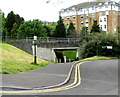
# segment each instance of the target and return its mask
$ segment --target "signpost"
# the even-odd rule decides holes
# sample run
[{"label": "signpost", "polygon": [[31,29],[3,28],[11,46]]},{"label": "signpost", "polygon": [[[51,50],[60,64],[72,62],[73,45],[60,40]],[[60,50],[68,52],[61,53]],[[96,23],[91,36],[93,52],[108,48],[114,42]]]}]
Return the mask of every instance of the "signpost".
[{"label": "signpost", "polygon": [[34,48],[34,64],[37,64],[36,56],[37,58],[36,53],[36,48],[37,42],[36,44],[37,40],[36,42],[37,38],[37,36],[34,36],[34,42],[33,40]]}]

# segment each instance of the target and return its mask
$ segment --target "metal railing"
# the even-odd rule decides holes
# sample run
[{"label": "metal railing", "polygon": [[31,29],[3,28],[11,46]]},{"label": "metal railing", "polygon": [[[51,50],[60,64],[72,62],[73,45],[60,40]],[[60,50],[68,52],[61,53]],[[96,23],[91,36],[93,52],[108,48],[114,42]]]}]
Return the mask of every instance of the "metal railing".
[{"label": "metal railing", "polygon": [[[38,36],[37,41],[51,43],[74,43],[79,42],[79,38],[63,38],[49,37],[39,37]],[[20,38],[14,37],[8,37],[7,35],[6,40],[7,41],[24,41],[28,42],[33,41],[33,37]]]}]

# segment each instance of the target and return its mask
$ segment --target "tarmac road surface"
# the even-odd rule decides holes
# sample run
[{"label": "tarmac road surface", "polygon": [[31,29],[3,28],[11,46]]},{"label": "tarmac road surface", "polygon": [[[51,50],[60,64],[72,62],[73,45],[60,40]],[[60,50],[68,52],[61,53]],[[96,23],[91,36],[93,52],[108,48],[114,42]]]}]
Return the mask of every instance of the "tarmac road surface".
[{"label": "tarmac road surface", "polygon": [[[66,90],[58,91],[54,92],[42,93],[27,93],[15,94],[18,95],[118,95],[118,64],[118,60],[100,60],[98,61],[88,61],[80,65],[80,66],[81,84],[78,86],[77,87]],[[59,69],[57,64],[54,68],[55,70],[56,71],[47,70],[49,71],[47,76],[45,84],[48,83],[50,83],[51,82],[47,80],[47,78],[50,80],[55,80],[56,82],[60,80],[60,82],[64,79],[65,79],[69,70],[72,65],[73,64],[63,64],[61,65],[63,69],[61,70],[59,66]],[[26,74],[34,74],[35,77],[38,71],[39,73],[39,69],[34,71],[25,73]],[[56,77],[48,77],[52,74],[58,76]],[[5,82],[4,74],[3,77],[3,82]],[[41,74],[44,70],[41,69]],[[50,66],[49,64],[50,68],[53,68]],[[42,80],[40,83],[42,84]],[[40,76],[43,77],[44,79],[44,76]],[[29,78],[28,81],[30,80]],[[43,69],[45,69],[44,67]],[[7,82],[6,80],[6,84]],[[8,95],[10,95],[9,93]],[[6,79],[7,80],[7,77]]]}]

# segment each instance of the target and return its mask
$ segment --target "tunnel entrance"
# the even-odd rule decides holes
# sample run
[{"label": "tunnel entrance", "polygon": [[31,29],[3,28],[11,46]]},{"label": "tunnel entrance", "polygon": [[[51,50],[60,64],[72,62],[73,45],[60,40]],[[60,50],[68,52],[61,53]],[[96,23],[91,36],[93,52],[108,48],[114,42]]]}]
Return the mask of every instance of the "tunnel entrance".
[{"label": "tunnel entrance", "polygon": [[77,48],[71,49],[64,49],[66,48],[62,49],[61,48],[59,49],[54,49],[54,50],[56,57],[56,61],[59,63],[71,62],[79,59],[78,56],[78,48],[76,49]]},{"label": "tunnel entrance", "polygon": [[64,59],[62,51],[56,50],[55,51],[55,52],[58,63],[64,63]]}]

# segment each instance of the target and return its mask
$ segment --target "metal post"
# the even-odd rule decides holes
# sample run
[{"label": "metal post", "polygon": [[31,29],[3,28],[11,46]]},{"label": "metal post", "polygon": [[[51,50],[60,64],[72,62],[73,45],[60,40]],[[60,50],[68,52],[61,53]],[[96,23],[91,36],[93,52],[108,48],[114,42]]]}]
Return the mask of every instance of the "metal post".
[{"label": "metal post", "polygon": [[34,42],[33,40],[34,46],[34,64],[37,64],[37,60],[35,59],[37,59],[36,54],[36,44],[37,36],[34,36]]},{"label": "metal post", "polygon": [[34,63],[36,64],[37,63],[36,60],[36,44],[34,40]]}]

